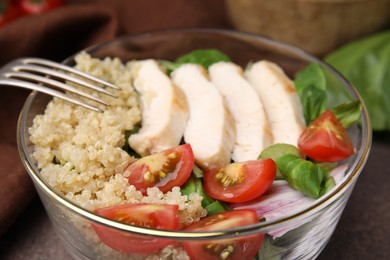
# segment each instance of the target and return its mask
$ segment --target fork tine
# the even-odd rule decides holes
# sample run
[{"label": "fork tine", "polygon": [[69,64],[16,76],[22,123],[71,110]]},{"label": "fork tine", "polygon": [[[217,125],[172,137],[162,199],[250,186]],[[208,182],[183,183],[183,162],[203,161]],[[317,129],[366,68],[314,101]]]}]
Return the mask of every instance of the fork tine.
[{"label": "fork tine", "polygon": [[67,101],[84,107],[97,112],[104,112],[103,110],[99,108],[86,103],[79,99],[65,94],[61,92],[54,89],[48,88],[44,86],[21,80],[9,78],[0,79],[0,86],[1,84],[8,85],[18,87],[20,87],[45,93],[50,95]]},{"label": "fork tine", "polygon": [[5,77],[10,78],[17,78],[22,79],[31,80],[38,83],[43,83],[57,87],[78,95],[88,98],[94,101],[98,102],[107,106],[109,106],[109,104],[103,100],[99,99],[99,98],[80,90],[76,88],[58,81],[50,79],[51,78],[41,76],[34,74],[23,72],[9,72],[4,74]]},{"label": "fork tine", "polygon": [[71,73],[90,80],[112,88],[117,90],[121,89],[117,86],[101,79],[95,77],[89,74],[59,63],[47,60],[36,58],[26,58],[21,61],[25,64],[36,64],[44,66],[51,68],[55,68],[64,71]]},{"label": "fork tine", "polygon": [[97,91],[104,94],[108,95],[112,97],[117,97],[117,96],[104,89],[79,78],[73,77],[70,75],[60,71],[56,71],[52,69],[47,69],[49,68],[33,65],[16,65],[13,69],[13,71],[23,71],[36,72],[47,75],[52,76],[72,82],[73,82],[86,87]]}]

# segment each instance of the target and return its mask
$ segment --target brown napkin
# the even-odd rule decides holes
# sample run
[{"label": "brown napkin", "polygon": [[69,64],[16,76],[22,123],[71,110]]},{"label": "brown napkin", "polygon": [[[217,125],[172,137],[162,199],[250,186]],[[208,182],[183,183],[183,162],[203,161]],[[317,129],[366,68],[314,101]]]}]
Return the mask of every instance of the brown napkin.
[{"label": "brown napkin", "polygon": [[[165,28],[184,27],[228,27],[225,16],[223,0],[213,1],[204,0],[190,1],[172,0],[168,2],[156,0],[152,1],[130,0],[125,1],[117,0],[106,1],[102,0],[71,0],[66,2],[65,6],[45,14],[20,18],[0,29],[0,66],[16,58],[28,56],[41,57],[57,61],[61,61],[70,55],[90,45],[111,39],[120,35]],[[0,237],[36,195],[32,183],[23,167],[16,148],[16,125],[19,112],[29,91],[0,85],[0,120],[1,124],[0,145]]]}]

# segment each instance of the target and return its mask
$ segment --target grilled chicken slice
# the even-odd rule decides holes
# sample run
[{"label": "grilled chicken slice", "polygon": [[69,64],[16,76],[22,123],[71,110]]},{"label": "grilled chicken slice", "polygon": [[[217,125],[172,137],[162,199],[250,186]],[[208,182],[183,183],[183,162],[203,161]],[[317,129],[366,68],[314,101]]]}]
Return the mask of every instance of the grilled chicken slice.
[{"label": "grilled chicken slice", "polygon": [[230,112],[234,120],[236,135],[235,142],[232,155],[232,159],[237,162],[257,159],[261,151],[266,147],[271,144],[271,135],[268,122],[261,102],[256,92],[244,76],[241,67],[229,62],[218,62],[209,67],[209,73],[212,83],[216,86],[224,98],[226,106]]},{"label": "grilled chicken slice", "polygon": [[185,142],[191,144],[193,150],[196,163],[203,169],[213,169],[225,166],[230,163],[233,146],[235,138],[235,132],[232,118],[227,109],[225,108],[223,98],[215,86],[209,80],[206,72],[201,66],[193,64],[185,64],[174,71],[171,76],[176,86],[181,89],[185,96],[189,107],[189,118],[184,133],[184,138]]},{"label": "grilled chicken slice", "polygon": [[266,115],[269,121],[271,131],[274,143],[284,143],[291,144],[296,146],[300,135],[305,126],[301,105],[294,84],[287,76],[279,66],[269,61],[258,61],[251,66],[246,72],[246,76],[258,94],[264,107]]},{"label": "grilled chicken slice", "polygon": [[160,68],[158,64],[155,60],[143,60],[133,66],[136,66],[135,73],[134,86],[140,96],[142,111],[142,126],[138,133],[134,134],[129,137],[129,144],[139,155],[144,156],[172,147],[179,145],[185,128],[188,116],[188,107],[181,92],[175,88],[171,80]]}]

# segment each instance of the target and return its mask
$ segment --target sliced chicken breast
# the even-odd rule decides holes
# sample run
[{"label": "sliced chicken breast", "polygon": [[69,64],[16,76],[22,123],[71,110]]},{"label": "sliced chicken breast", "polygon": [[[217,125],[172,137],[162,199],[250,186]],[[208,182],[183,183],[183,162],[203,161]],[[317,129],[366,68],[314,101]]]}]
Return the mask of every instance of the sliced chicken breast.
[{"label": "sliced chicken breast", "polygon": [[175,88],[171,80],[160,68],[158,64],[155,60],[144,60],[134,65],[136,68],[135,73],[134,86],[140,96],[140,101],[142,108],[142,125],[138,133],[134,134],[129,137],[129,144],[139,155],[144,156],[172,147],[179,145],[183,135],[188,116],[188,107],[181,92]]},{"label": "sliced chicken breast", "polygon": [[293,82],[290,80],[280,67],[273,63],[268,61],[260,61],[253,64],[246,72],[247,78],[258,94],[264,107],[267,118],[268,118],[274,143],[284,143],[291,144],[296,146],[300,135],[305,126],[302,110],[302,107]]},{"label": "sliced chicken breast", "polygon": [[209,67],[209,73],[212,83],[216,86],[224,98],[226,106],[230,112],[234,120],[236,135],[235,143],[232,154],[232,159],[237,162],[257,159],[260,153],[263,149],[271,144],[271,135],[269,125],[261,102],[256,92],[244,76],[241,67],[229,62],[218,62]]},{"label": "sliced chicken breast", "polygon": [[235,136],[233,120],[227,109],[225,108],[223,98],[215,86],[209,81],[206,71],[200,66],[193,64],[185,64],[174,71],[171,76],[176,86],[181,89],[185,96],[189,107],[189,118],[184,133],[184,138],[185,142],[191,144],[193,150],[196,163],[203,169],[213,169],[225,166],[230,163]]}]

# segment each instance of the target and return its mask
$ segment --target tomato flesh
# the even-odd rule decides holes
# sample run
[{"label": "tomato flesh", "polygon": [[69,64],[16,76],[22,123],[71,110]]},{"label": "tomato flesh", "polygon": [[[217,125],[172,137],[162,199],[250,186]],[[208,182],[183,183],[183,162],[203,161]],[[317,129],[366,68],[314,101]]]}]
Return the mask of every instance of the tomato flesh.
[{"label": "tomato flesh", "polygon": [[[253,259],[259,250],[262,244],[264,238],[264,234],[255,234],[253,235],[224,239],[204,241],[187,241],[183,242],[183,246],[190,258],[191,259],[208,259],[212,260],[223,259],[233,260],[238,259]],[[204,231],[223,230],[258,223],[255,210],[245,209],[243,210],[238,210],[228,211],[207,217],[185,228],[186,231]]]},{"label": "tomato flesh", "polygon": [[24,13],[28,15],[33,14],[39,14],[47,12],[56,8],[63,5],[63,0],[19,0],[19,4]]},{"label": "tomato flesh", "polygon": [[1,27],[10,22],[16,19],[22,15],[22,13],[17,4],[13,1],[7,1],[3,2],[0,2],[0,27]]},{"label": "tomato flesh", "polygon": [[192,149],[189,144],[185,144],[162,151],[161,152],[144,157],[138,160],[126,168],[124,175],[127,179],[129,184],[134,186],[144,194],[146,194],[147,188],[152,187],[157,187],[164,193],[169,191],[176,186],[182,186],[191,174],[194,163],[194,157]]},{"label": "tomato flesh", "polygon": [[[178,205],[154,204],[125,204],[116,206],[108,207],[95,210],[95,212],[99,215],[128,224],[151,228],[171,230],[179,230],[179,218]],[[155,252],[175,242],[174,240],[168,239],[148,237],[127,233],[112,229],[102,225],[92,223],[93,228],[103,243],[118,251],[126,253],[150,253]]]},{"label": "tomato flesh", "polygon": [[204,188],[207,194],[211,197],[222,201],[236,203],[249,201],[263,194],[271,185],[276,175],[277,169],[275,162],[271,159],[264,159],[260,160],[256,160],[230,164],[222,169],[207,171],[204,174]]},{"label": "tomato flesh", "polygon": [[353,146],[346,130],[337,119],[331,110],[327,110],[310,124],[302,133],[298,141],[298,146],[304,154],[313,159],[322,162],[336,162],[345,159],[354,154]]}]

